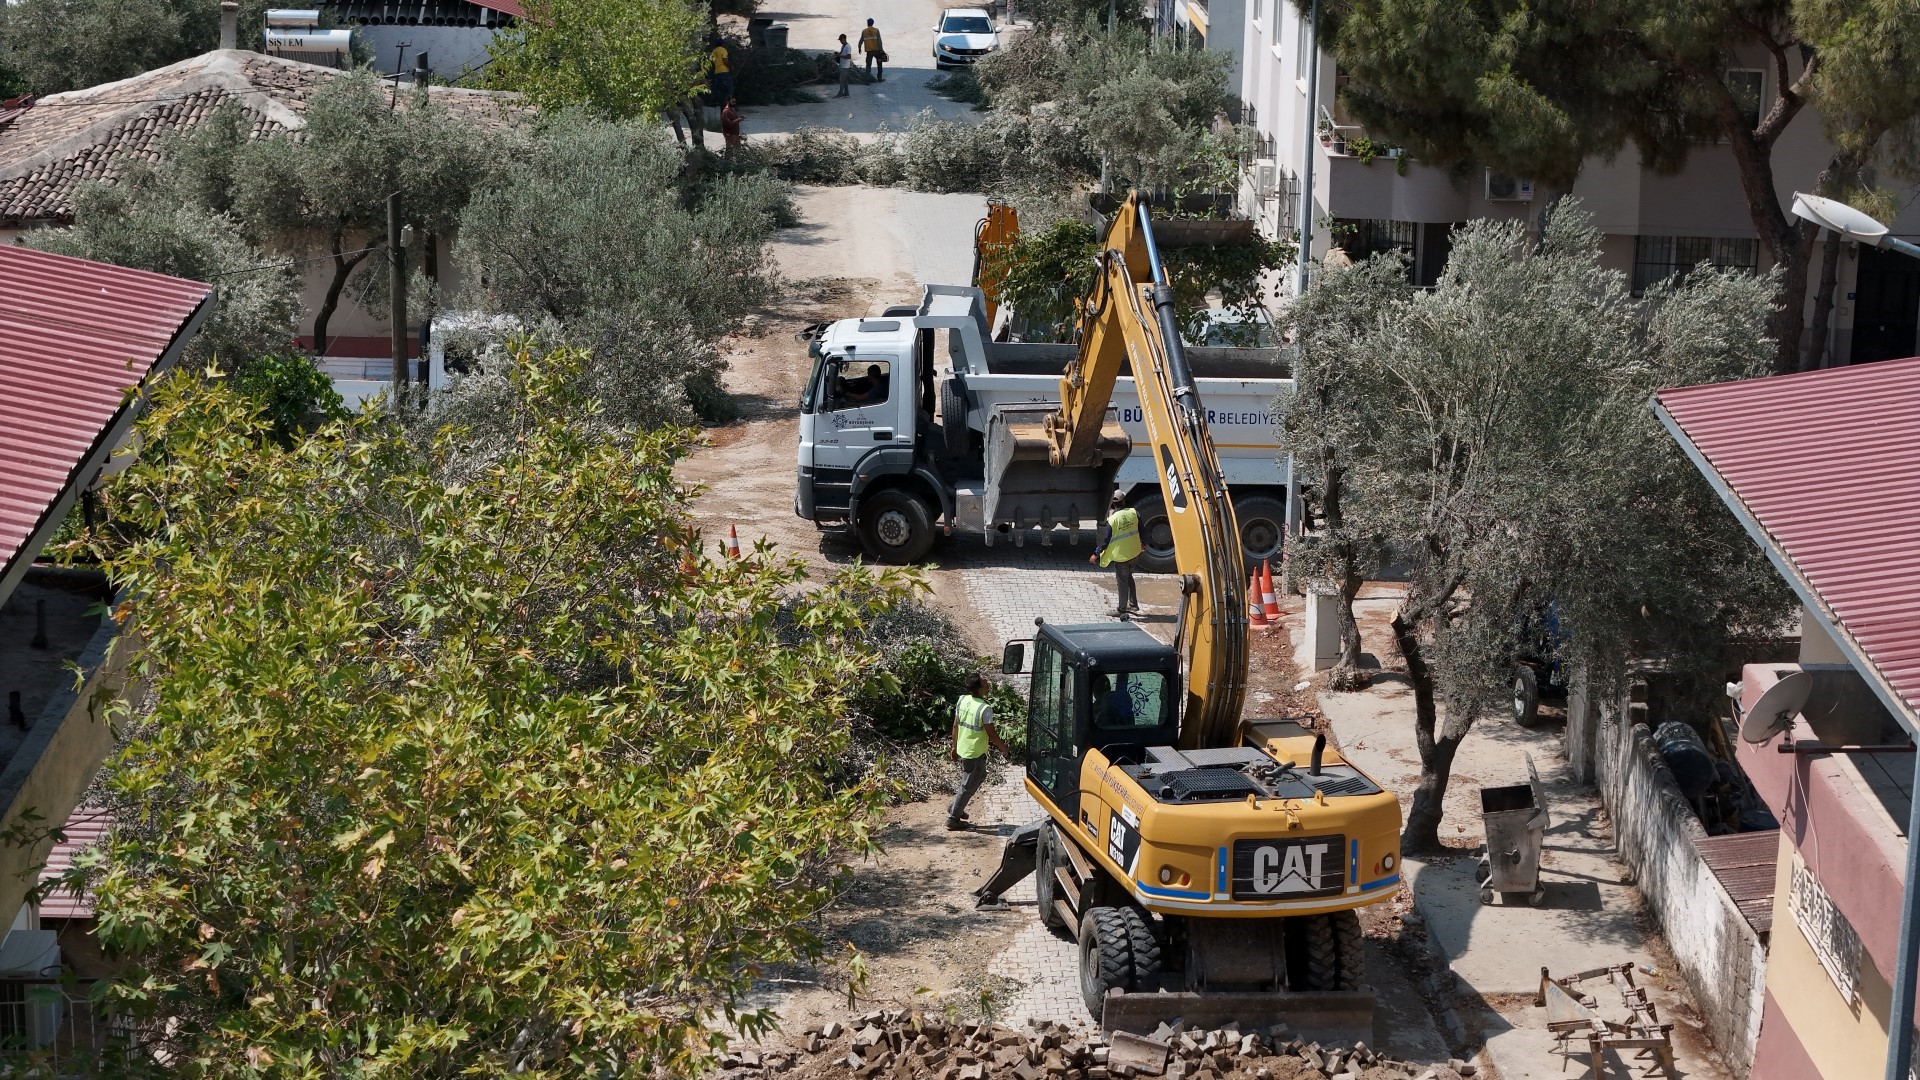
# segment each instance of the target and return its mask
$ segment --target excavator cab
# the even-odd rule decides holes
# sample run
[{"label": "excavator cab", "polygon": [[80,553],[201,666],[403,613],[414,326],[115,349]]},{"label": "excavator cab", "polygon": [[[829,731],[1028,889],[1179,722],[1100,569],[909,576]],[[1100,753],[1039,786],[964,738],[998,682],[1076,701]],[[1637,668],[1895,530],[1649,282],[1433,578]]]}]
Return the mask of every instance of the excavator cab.
[{"label": "excavator cab", "polygon": [[[1027,719],[1028,778],[1070,816],[1077,814],[1082,761],[1087,750],[1099,750],[1117,764],[1142,762],[1147,748],[1177,742],[1181,699],[1177,653],[1132,623],[1053,625],[1040,620],[1032,640],[1033,656]],[[1008,643],[1002,671],[1024,672],[1027,641]]]}]

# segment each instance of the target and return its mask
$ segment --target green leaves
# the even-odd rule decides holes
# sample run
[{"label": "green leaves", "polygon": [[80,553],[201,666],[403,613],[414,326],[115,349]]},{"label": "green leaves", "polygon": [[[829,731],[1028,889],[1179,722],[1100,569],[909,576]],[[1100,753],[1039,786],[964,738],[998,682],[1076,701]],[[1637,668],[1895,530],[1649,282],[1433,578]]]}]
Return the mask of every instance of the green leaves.
[{"label": "green leaves", "polygon": [[706,24],[704,6],[681,0],[530,0],[514,29],[489,45],[492,86],[521,92],[542,108],[584,107],[607,119],[652,121],[698,91],[704,74],[700,35]]},{"label": "green leaves", "polygon": [[[841,858],[870,843],[880,790],[873,778],[828,782],[846,738],[847,695],[871,663],[863,628],[874,611],[899,603],[912,579],[854,572],[806,589],[802,569],[763,553],[715,563],[685,524],[685,492],[671,477],[684,432],[605,434],[580,426],[579,353],[514,354],[513,442],[479,466],[460,454],[460,431],[444,430],[423,450],[373,413],[331,423],[306,441],[282,446],[249,404],[220,384],[168,379],[144,425],[150,453],[108,492],[109,510],[145,541],[97,551],[127,588],[146,647],[134,663],[153,695],[105,777],[122,810],[104,865],[93,869],[102,941],[128,965],[106,992],[140,1032],[167,1049],[170,1075],[357,1076],[697,1074],[711,1055],[711,1027],[725,1017],[751,1032],[769,1018],[740,1004],[754,967],[817,954],[805,922],[835,887]],[[783,636],[782,609],[814,630]]]}]

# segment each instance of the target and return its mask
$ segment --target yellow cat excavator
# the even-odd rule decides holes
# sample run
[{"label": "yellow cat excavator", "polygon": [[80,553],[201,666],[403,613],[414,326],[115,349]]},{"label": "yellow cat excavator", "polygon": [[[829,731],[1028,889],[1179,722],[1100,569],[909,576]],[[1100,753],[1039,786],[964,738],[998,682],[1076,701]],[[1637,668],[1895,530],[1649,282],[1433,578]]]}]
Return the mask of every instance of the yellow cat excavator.
[{"label": "yellow cat excavator", "polygon": [[1172,646],[1126,622],[1062,625],[1037,618],[1034,638],[1008,643],[1003,670],[1031,673],[1025,786],[1047,816],[1010,837],[998,872],[976,894],[984,906],[1033,872],[1041,921],[1077,939],[1081,987],[1088,1009],[1107,1029],[1146,1030],[1177,1015],[1193,1025],[1285,1023],[1313,1037],[1370,1038],[1374,995],[1364,989],[1363,944],[1356,909],[1391,898],[1399,887],[1398,800],[1297,722],[1243,718],[1249,646],[1240,538],[1201,401],[1185,357],[1146,199],[1136,192],[1116,213],[1102,246],[1098,279],[1079,316],[1079,351],[1060,381],[1060,407],[1043,422],[1052,466],[1083,470],[1115,454],[1108,404],[1118,377],[1134,377],[1174,539],[1182,602]]}]

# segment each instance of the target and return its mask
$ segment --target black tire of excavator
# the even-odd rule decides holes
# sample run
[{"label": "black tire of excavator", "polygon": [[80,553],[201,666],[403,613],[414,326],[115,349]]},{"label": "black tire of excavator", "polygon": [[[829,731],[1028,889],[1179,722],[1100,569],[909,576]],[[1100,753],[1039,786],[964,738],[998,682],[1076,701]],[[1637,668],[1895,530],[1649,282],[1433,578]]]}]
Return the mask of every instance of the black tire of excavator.
[{"label": "black tire of excavator", "polygon": [[1049,820],[1043,826],[1037,841],[1035,851],[1035,887],[1038,917],[1048,930],[1063,934],[1068,931],[1067,923],[1059,914],[1053,902],[1059,897],[1058,886],[1054,873],[1059,864],[1057,827]]},{"label": "black tire of excavator", "polygon": [[1114,907],[1094,907],[1083,911],[1078,936],[1078,967],[1083,1000],[1097,1024],[1102,1020],[1106,993],[1113,988],[1128,989],[1132,987],[1134,972],[1131,937],[1125,913],[1129,909]]},{"label": "black tire of excavator", "polygon": [[1151,918],[1138,908],[1129,905],[1119,909],[1126,920],[1128,935],[1132,953],[1133,977],[1129,989],[1146,991],[1156,988],[1162,973],[1163,959],[1163,948]]},{"label": "black tire of excavator", "polygon": [[1338,956],[1336,985],[1334,989],[1345,991],[1358,991],[1364,983],[1365,969],[1364,939],[1357,911],[1348,910],[1330,914],[1326,917],[1331,924]]},{"label": "black tire of excavator", "polygon": [[1303,963],[1306,986],[1299,988],[1310,991],[1326,991],[1339,989],[1339,957],[1334,926],[1330,916],[1316,915],[1300,917],[1299,944],[1303,951]]}]

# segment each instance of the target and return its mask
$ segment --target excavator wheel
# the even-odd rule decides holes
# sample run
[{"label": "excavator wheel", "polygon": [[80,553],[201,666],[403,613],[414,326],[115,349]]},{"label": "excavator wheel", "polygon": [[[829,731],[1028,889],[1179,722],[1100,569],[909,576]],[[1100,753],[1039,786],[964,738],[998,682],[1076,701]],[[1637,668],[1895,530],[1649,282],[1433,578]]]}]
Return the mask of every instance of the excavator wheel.
[{"label": "excavator wheel", "polygon": [[1363,984],[1365,971],[1364,940],[1358,914],[1353,909],[1330,914],[1325,917],[1330,923],[1338,956],[1335,989],[1345,991],[1359,990]]},{"label": "excavator wheel", "polygon": [[1091,1015],[1097,1020],[1103,1015],[1105,999],[1109,989],[1136,990],[1158,982],[1161,959],[1159,945],[1145,916],[1140,910],[1130,906],[1101,906],[1088,909],[1081,918],[1078,938],[1080,979],[1083,999]]},{"label": "excavator wheel", "polygon": [[1325,991],[1339,989],[1340,956],[1333,921],[1327,916],[1314,915],[1297,917],[1297,938],[1291,944],[1300,950],[1300,973],[1305,985],[1295,988],[1310,991]]}]

